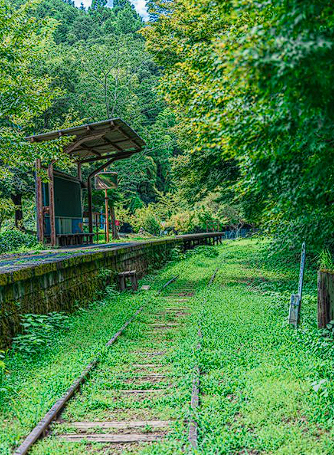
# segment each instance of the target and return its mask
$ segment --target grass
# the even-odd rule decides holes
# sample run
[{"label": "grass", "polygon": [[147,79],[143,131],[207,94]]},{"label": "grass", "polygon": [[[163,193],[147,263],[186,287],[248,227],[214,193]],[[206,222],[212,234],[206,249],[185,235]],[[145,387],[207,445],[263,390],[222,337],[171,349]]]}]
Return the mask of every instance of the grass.
[{"label": "grass", "polygon": [[[114,420],[146,415],[175,421],[166,440],[157,444],[127,449],[122,452],[154,455],[192,453],[187,443],[187,423],[194,364],[199,363],[201,370],[201,403],[197,418],[199,425],[199,454],[211,455],[300,454],[310,455],[334,453],[334,388],[333,373],[334,353],[332,336],[316,328],[316,272],[309,264],[306,270],[302,309],[302,323],[297,331],[287,325],[289,296],[298,289],[299,258],[278,258],[267,255],[266,243],[254,240],[229,241],[217,248],[219,256],[208,257],[205,247],[201,253],[187,254],[184,260],[171,264],[154,276],[147,277],[141,284],[152,284],[152,290],[145,293],[116,295],[112,293],[90,307],[71,316],[69,331],[58,334],[53,346],[30,360],[14,355],[7,362],[10,373],[4,381],[0,415],[0,453],[7,455],[65,390],[108,339],[141,304],[145,303],[145,310],[115,346],[106,352],[100,365],[83,388],[81,393],[66,409],[62,431],[71,431],[71,422],[78,420]],[[181,286],[195,288],[195,295],[187,304],[191,309],[190,314],[184,317],[182,326],[172,329],[170,333],[148,334],[148,326],[169,303],[154,291],[178,272],[181,277],[168,288],[169,293]],[[96,453],[102,447],[84,442],[60,443],[55,436],[39,442],[32,454],[71,454]],[[152,360],[158,364],[155,371],[164,373],[165,379],[159,384],[150,379],[137,382],[131,365],[152,349],[167,351],[162,361]],[[135,401],[119,392],[135,386],[143,389],[171,388],[173,392]],[[209,290],[204,287],[216,267],[220,269],[215,281]],[[203,335],[201,352],[196,354],[198,324]],[[106,448],[102,453],[114,453]]]},{"label": "grass", "polygon": [[[110,243],[115,243],[138,242],[156,240],[169,239],[174,237],[174,235],[165,235],[161,236],[151,235],[149,234],[143,235],[135,233],[128,233],[124,236],[121,236],[119,240],[112,239],[111,233],[110,236]],[[99,239],[97,242],[97,235],[94,236],[94,243],[101,244],[105,244],[106,242],[105,237],[105,233],[101,231],[99,234]]]}]

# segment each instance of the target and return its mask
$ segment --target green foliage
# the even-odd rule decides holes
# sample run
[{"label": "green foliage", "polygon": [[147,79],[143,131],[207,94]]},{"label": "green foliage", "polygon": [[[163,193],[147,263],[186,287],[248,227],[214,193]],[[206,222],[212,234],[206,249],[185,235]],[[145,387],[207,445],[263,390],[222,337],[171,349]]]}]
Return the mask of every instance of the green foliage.
[{"label": "green foliage", "polygon": [[232,206],[221,202],[221,196],[217,193],[210,193],[199,202],[192,204],[188,203],[184,198],[181,192],[174,191],[166,194],[158,192],[157,202],[136,210],[133,216],[129,213],[123,212],[124,216],[123,220],[135,226],[137,230],[143,225],[143,217],[147,216],[154,217],[159,224],[162,231],[168,234],[173,233],[182,234],[202,232],[206,231],[208,227],[211,229],[222,229],[223,225],[228,225],[236,229],[241,228],[245,222],[245,218],[241,209],[237,206]]},{"label": "green foliage", "polygon": [[202,255],[207,258],[215,258],[219,256],[219,252],[218,249],[212,246],[205,245],[202,245],[198,246],[192,250],[189,250],[187,253],[198,255]]},{"label": "green foliage", "polygon": [[327,247],[320,252],[318,259],[318,262],[319,266],[321,269],[332,270],[334,269],[333,255],[332,254]]},{"label": "green foliage", "polygon": [[34,356],[51,343],[54,337],[54,333],[57,331],[62,330],[68,327],[68,317],[63,313],[52,312],[45,315],[41,314],[25,314],[22,318],[21,326],[23,327],[23,333],[16,336],[13,340],[13,348],[14,352],[18,352],[25,356]]},{"label": "green foliage", "polygon": [[[0,40],[2,51],[0,57],[0,173],[1,179],[0,192],[8,188],[8,182],[13,176],[15,167],[18,174],[25,172],[27,167],[32,168],[35,158],[43,156],[50,159],[59,156],[59,148],[57,143],[46,146],[42,144],[36,147],[24,140],[24,136],[32,126],[36,117],[48,108],[52,103],[53,99],[60,95],[61,91],[58,87],[52,87],[52,78],[44,71],[39,71],[39,63],[48,52],[52,43],[52,34],[56,25],[56,21],[49,19],[38,19],[34,16],[39,0],[28,0],[18,7],[7,0],[0,0]],[[5,177],[7,183],[2,182]]]},{"label": "green foliage", "polygon": [[14,211],[15,206],[14,205],[12,201],[8,198],[3,198],[2,200],[1,198],[0,209],[0,230],[1,230],[3,223],[8,219],[12,218]]},{"label": "green foliage", "polygon": [[1,350],[0,351],[0,396],[3,391],[2,388],[5,378],[5,376],[7,372],[5,361],[5,351]]},{"label": "green foliage", "polygon": [[161,223],[155,213],[153,205],[148,205],[150,206],[137,209],[133,217],[131,218],[134,226],[137,232],[142,228],[145,231],[153,235],[159,235],[161,228]]},{"label": "green foliage", "polygon": [[[79,396],[70,401],[63,417],[67,421],[103,421],[121,408],[123,417],[128,421],[135,415],[153,413],[156,417],[176,421],[164,440],[142,448],[141,453],[161,455],[183,454],[187,449],[189,407],[194,365],[199,365],[201,372],[201,402],[197,420],[201,434],[199,452],[204,454],[229,453],[329,454],[333,452],[333,339],[327,340],[316,328],[316,276],[313,269],[306,271],[302,311],[304,318],[298,331],[292,330],[284,322],[287,318],[289,295],[298,281],[299,258],[286,260],[267,256],[267,243],[256,240],[243,240],[214,247],[220,254],[215,259],[199,254],[190,255],[183,261],[174,262],[154,276],[146,277],[144,283],[152,285],[150,291],[133,295],[128,293],[105,298],[105,305],[96,304],[71,316],[69,332],[55,333],[52,346],[28,362],[21,356],[9,356],[7,361],[10,372],[5,379],[6,391],[1,402],[0,413],[3,424],[0,436],[3,453],[12,453],[23,438],[70,385],[106,342],[138,308],[144,305],[144,310],[115,345],[106,352]],[[170,295],[178,299],[180,288],[192,289],[194,294],[186,304],[189,314],[176,315],[177,326],[152,337],[152,322],[172,322],[166,309],[171,307]],[[139,367],[135,376],[132,367],[142,361],[143,354],[164,351],[164,356],[149,358],[155,365],[154,370],[164,376],[159,382],[142,377],[147,374]],[[59,437],[43,438],[35,448],[36,454],[54,453],[65,455],[69,449]],[[141,389],[166,388],[156,399],[135,400],[124,393],[125,389],[133,389],[134,385]],[[87,442],[79,442],[69,447],[73,455],[78,455],[87,451]],[[161,296],[156,296],[156,290],[178,273],[180,277],[168,287]],[[205,287],[216,266],[220,269],[210,289]],[[69,424],[55,429],[55,433],[73,431]],[[197,349],[199,324],[202,332],[201,349]],[[169,393],[171,380],[173,384],[173,393]]]},{"label": "green foliage", "polygon": [[195,214],[190,209],[185,211],[179,211],[178,213],[174,213],[166,222],[166,227],[172,228],[179,234],[183,234],[190,233],[194,232],[195,228]]},{"label": "green foliage", "polygon": [[172,249],[171,249],[169,253],[169,257],[171,261],[180,261],[184,259],[185,257],[185,256],[181,248],[180,247],[176,247]]},{"label": "green foliage", "polygon": [[8,0],[0,0],[0,39],[2,50],[0,58],[0,108],[2,125],[17,125],[22,126],[48,107],[58,91],[49,90],[51,79],[46,75],[42,77],[36,77],[34,64],[41,56],[48,44],[55,24],[55,21],[39,21],[33,18],[27,20],[28,16],[39,1],[29,0],[17,10]]},{"label": "green foliage", "polygon": [[177,158],[176,169],[189,198],[200,197],[208,191],[220,191],[223,199],[231,205],[240,204],[248,221],[265,224],[269,232],[277,238],[279,248],[298,248],[298,238],[306,239],[309,249],[318,249],[333,241],[333,181],[334,151],[332,138],[334,86],[334,62],[333,9],[331,0],[286,2],[282,0],[272,0],[262,3],[246,1],[211,3],[207,0],[201,0],[195,4],[187,0],[168,2],[150,2],[151,8],[159,17],[142,31],[158,63],[164,67],[164,76],[161,83],[166,98],[180,119],[180,134],[191,153]]},{"label": "green foliage", "polygon": [[15,251],[24,248],[24,247],[32,249],[37,249],[41,248],[41,246],[34,235],[28,234],[18,230],[14,229],[0,233],[0,254],[6,252]]},{"label": "green foliage", "polygon": [[91,8],[94,10],[96,10],[96,9],[105,7],[107,4],[107,0],[92,0]]}]

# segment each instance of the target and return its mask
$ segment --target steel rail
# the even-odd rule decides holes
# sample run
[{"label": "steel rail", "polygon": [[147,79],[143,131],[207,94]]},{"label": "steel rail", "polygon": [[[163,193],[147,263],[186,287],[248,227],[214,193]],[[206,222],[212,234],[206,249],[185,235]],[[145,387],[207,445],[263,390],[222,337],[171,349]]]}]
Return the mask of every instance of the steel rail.
[{"label": "steel rail", "polygon": [[170,284],[176,280],[179,276],[179,274],[171,278],[168,282],[164,284],[160,290],[158,292],[159,294]]},{"label": "steel rail", "polygon": [[[189,427],[188,440],[193,448],[194,449],[198,449],[198,424],[194,416],[199,406],[200,382],[200,369],[197,364],[194,369],[194,376],[192,386],[191,403],[192,417],[190,421]],[[198,331],[198,336],[200,340],[196,347],[197,351],[200,351],[201,347],[201,341],[202,335],[200,329]]]},{"label": "steel rail", "polygon": [[215,279],[218,271],[219,269],[220,268],[216,268],[215,271],[211,277],[209,282],[208,285],[208,286],[212,286],[211,285]]},{"label": "steel rail", "polygon": [[[194,416],[196,413],[200,402],[199,398],[200,394],[200,376],[201,372],[198,364],[194,369],[194,376],[192,385],[191,404],[192,416],[190,420],[188,436],[188,440],[193,449],[198,449],[198,423]],[[198,353],[201,349],[201,344],[202,336],[201,329],[199,326],[198,335],[199,340],[196,349]],[[219,269],[217,267],[208,283],[208,287],[212,285],[216,277],[217,273]],[[207,302],[205,298],[203,303]]]},{"label": "steel rail", "polygon": [[[73,397],[80,387],[86,380],[91,372],[101,360],[101,352],[92,362],[88,364],[81,374],[72,384],[62,397],[58,400],[55,403],[28,435],[22,443],[15,451],[13,455],[23,455],[27,454],[35,442],[44,436],[45,436],[50,425],[59,415],[63,410],[69,400]],[[133,321],[144,308],[142,305],[134,314],[109,341],[105,345],[105,347],[110,347]],[[167,282],[162,289],[164,289],[167,285],[176,280],[179,275],[177,275]]]}]

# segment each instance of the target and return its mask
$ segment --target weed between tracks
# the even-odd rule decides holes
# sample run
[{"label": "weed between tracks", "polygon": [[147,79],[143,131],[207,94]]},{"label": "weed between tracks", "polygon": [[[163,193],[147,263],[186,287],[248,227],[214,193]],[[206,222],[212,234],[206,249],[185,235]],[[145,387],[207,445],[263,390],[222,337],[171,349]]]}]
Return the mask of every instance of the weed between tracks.
[{"label": "weed between tracks", "polygon": [[[210,258],[205,249],[199,254],[191,254],[183,261],[169,265],[156,276],[145,280],[157,289],[173,275],[180,272],[180,278],[168,288],[168,293],[177,295],[179,288],[195,289],[195,296],[185,304],[191,309],[178,316],[180,324],[167,331],[152,328],[159,313],[159,322],[170,323],[174,318],[165,310],[173,305],[172,299],[157,295],[152,290],[147,293],[114,295],[71,317],[70,331],[60,334],[52,349],[47,349],[43,356],[29,362],[20,357],[12,358],[7,365],[11,373],[4,382],[5,391],[2,398],[0,453],[8,454],[64,391],[106,341],[144,301],[147,305],[145,310],[111,349],[106,352],[102,362],[62,416],[64,423],[52,426],[52,436],[41,441],[31,452],[36,455],[99,453],[136,453],[153,455],[191,453],[187,445],[187,424],[194,363],[199,362],[201,369],[201,406],[197,417],[199,424],[199,454],[288,454],[334,454],[333,435],[334,404],[333,367],[334,352],[332,337],[322,335],[315,327],[315,272],[309,268],[307,272],[302,312],[304,321],[297,333],[286,325],[289,295],[296,291],[298,275],[298,259],[289,263],[268,258],[263,243],[245,240],[236,242],[227,242],[218,248],[219,256]],[[142,419],[157,419],[174,421],[163,442],[142,445],[115,447],[94,443],[61,441],[56,435],[77,432],[72,422]],[[197,323],[200,318],[203,337],[201,354],[195,356],[194,349],[197,342]],[[210,291],[203,289],[215,267],[221,268]],[[149,376],[143,365],[149,363],[155,376]],[[151,391],[134,395],[126,392],[133,389]],[[111,430],[96,428],[90,432],[103,433]],[[148,435],[154,430],[148,426],[141,430]],[[204,294],[207,298],[203,307]]]}]

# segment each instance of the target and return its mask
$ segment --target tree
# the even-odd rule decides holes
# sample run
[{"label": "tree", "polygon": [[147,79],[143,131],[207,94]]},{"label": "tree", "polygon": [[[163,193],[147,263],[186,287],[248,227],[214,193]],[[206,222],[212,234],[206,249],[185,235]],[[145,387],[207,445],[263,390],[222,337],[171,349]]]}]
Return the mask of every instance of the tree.
[{"label": "tree", "polygon": [[181,142],[193,151],[176,162],[182,178],[194,196],[203,197],[203,191],[221,190],[230,201],[242,205],[248,220],[266,225],[282,246],[297,247],[304,238],[316,249],[333,240],[333,170],[334,161],[332,128],[334,87],[333,74],[334,57],[333,10],[330,0],[321,0],[315,3],[311,0],[299,1],[271,0],[262,4],[241,1],[212,4],[205,0],[194,3],[187,0],[177,0],[170,2],[159,2],[159,16],[143,32],[158,64],[164,66],[164,75],[161,82],[166,99],[178,116]]},{"label": "tree", "polygon": [[33,123],[34,118],[50,106],[54,98],[61,92],[56,88],[51,88],[51,79],[46,73],[37,75],[37,62],[41,59],[52,40],[52,35],[55,25],[55,21],[47,20],[38,20],[30,16],[38,2],[31,0],[16,8],[6,0],[0,0],[0,40],[1,44],[0,67],[0,171],[1,178],[0,191],[2,198],[0,204],[8,205],[7,201],[10,197],[15,207],[15,226],[23,230],[22,217],[22,195],[27,191],[31,191],[31,174],[36,156],[55,157],[59,152],[58,148],[53,146],[39,146],[38,151],[24,139],[24,134],[28,132]]},{"label": "tree", "polygon": [[[156,200],[158,191],[169,191],[171,184],[170,159],[176,148],[175,136],[171,130],[174,126],[174,115],[169,111],[164,111],[166,106],[157,92],[159,70],[152,58],[145,50],[145,41],[137,32],[142,25],[142,21],[128,0],[115,2],[113,8],[106,7],[82,13],[78,9],[74,21],[67,11],[63,8],[64,18],[59,18],[67,32],[61,42],[51,48],[46,61],[41,61],[41,72],[47,72],[52,78],[52,85],[62,89],[64,95],[57,98],[50,107],[35,121],[36,130],[55,129],[69,116],[78,121],[96,121],[115,116],[121,117],[137,130],[147,141],[147,154],[141,156],[138,161],[134,157],[128,162],[114,165],[122,176],[122,188],[126,196],[123,204],[133,207]],[[48,14],[52,16],[54,9],[50,2]],[[59,0],[48,0],[56,5]],[[68,26],[67,21],[71,18],[72,25]]]},{"label": "tree", "polygon": [[32,18],[27,20],[29,12],[36,2],[31,0],[16,10],[7,0],[0,0],[0,39],[2,51],[0,57],[0,101],[1,125],[10,127],[15,125],[21,128],[30,122],[37,115],[48,107],[55,95],[49,88],[51,80],[46,74],[43,78],[36,78],[34,72],[34,63],[43,53],[43,48],[50,39],[55,25],[54,21],[39,21]]},{"label": "tree", "polygon": [[103,8],[107,5],[108,1],[106,0],[92,0],[91,9],[93,10],[97,10],[99,8]]},{"label": "tree", "polygon": [[[30,21],[36,24],[36,32],[41,33],[42,24],[52,25],[52,31],[44,45],[45,53],[37,55],[31,65],[36,80],[48,80],[48,90],[57,95],[34,115],[24,128],[26,134],[47,131],[86,122],[103,120],[107,117],[121,117],[139,132],[147,142],[147,152],[126,162],[117,163],[114,167],[120,174],[120,188],[124,195],[123,204],[132,210],[137,207],[157,200],[158,192],[168,192],[172,186],[170,158],[176,153],[177,145],[172,129],[175,125],[174,117],[157,91],[158,79],[160,70],[146,50],[143,37],[137,33],[144,23],[128,0],[115,1],[113,8],[106,7],[104,2],[94,2],[94,7],[87,10],[74,7],[72,3],[62,0],[44,0],[25,12]],[[27,151],[23,150],[24,141],[21,142],[19,154],[23,170],[26,162],[33,163],[36,152],[31,148]],[[30,184],[16,186],[14,179],[11,186],[7,179],[6,188],[0,188],[0,192],[10,198],[9,187],[16,193],[18,188],[30,188]],[[4,141],[8,151],[14,145],[10,136]],[[43,157],[57,151],[51,147],[49,151],[41,150]],[[25,0],[14,0],[18,12]],[[86,165],[83,169],[84,176],[92,170]]]}]

